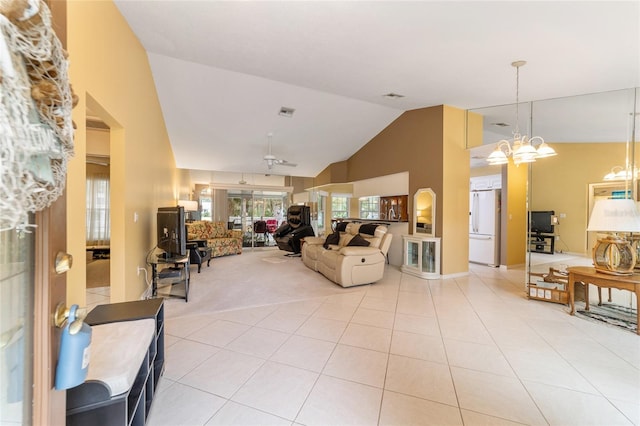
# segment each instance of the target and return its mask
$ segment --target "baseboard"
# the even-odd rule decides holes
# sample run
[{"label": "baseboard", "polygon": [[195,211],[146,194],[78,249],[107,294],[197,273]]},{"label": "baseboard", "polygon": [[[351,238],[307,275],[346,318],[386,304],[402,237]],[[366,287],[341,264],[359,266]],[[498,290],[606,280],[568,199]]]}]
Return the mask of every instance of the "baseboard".
[{"label": "baseboard", "polygon": [[469,274],[468,270],[467,272],[462,272],[450,274],[442,274],[440,278],[438,279],[452,279],[466,276],[470,275]]}]

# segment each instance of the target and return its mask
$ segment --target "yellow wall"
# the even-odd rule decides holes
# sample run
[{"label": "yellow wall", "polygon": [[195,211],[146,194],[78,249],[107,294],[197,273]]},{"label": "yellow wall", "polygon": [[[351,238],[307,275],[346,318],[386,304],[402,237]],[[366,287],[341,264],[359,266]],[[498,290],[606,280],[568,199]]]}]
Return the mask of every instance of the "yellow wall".
[{"label": "yellow wall", "polygon": [[[158,206],[175,205],[177,196],[174,159],[145,51],[132,32],[112,1],[70,1],[67,8],[68,28],[68,48],[70,56],[70,80],[80,101],[74,112],[74,120],[77,125],[75,142],[76,154],[69,167],[67,185],[68,207],[68,250],[74,257],[83,259],[85,255],[85,133],[86,108],[90,107],[93,115],[98,115],[110,126],[111,186],[111,302],[138,299],[146,287],[143,275],[137,276],[137,266],[146,266],[146,254],[155,244],[155,213]],[[82,262],[76,262],[68,277],[68,303],[85,304],[85,282],[86,270]],[[138,221],[134,223],[134,213],[138,214]]]},{"label": "yellow wall", "polygon": [[565,218],[559,218],[559,225],[555,229],[555,233],[561,237],[556,242],[555,249],[575,253],[588,254],[590,249],[586,243],[588,184],[602,182],[604,177],[615,165],[624,166],[626,143],[558,143],[552,145],[559,155],[539,160],[532,165],[531,194],[531,210],[554,210],[558,216],[564,214]]},{"label": "yellow wall", "polygon": [[518,266],[524,264],[526,255],[527,204],[527,192],[528,168],[527,164],[516,166],[510,161],[506,167],[506,189],[504,186],[501,192],[503,199],[506,198],[506,204],[503,200],[502,205],[506,210],[506,215],[503,215],[503,221],[501,224],[501,264],[510,267]]},{"label": "yellow wall", "polygon": [[450,107],[444,106],[443,147],[443,197],[436,199],[436,204],[442,204],[442,216],[435,220],[443,222],[441,246],[441,272],[444,275],[468,271],[469,215],[469,185],[470,175],[469,160],[469,151],[465,149],[465,111]]}]

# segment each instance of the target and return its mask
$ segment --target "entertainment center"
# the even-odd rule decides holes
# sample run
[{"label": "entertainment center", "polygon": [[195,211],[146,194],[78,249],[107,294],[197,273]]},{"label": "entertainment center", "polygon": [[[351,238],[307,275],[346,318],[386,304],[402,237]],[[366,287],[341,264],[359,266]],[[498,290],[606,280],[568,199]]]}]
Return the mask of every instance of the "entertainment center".
[{"label": "entertainment center", "polygon": [[551,210],[552,211],[531,211],[529,215],[529,229],[528,248],[530,252],[549,254],[555,254],[555,235],[554,230],[555,216],[555,212]]}]

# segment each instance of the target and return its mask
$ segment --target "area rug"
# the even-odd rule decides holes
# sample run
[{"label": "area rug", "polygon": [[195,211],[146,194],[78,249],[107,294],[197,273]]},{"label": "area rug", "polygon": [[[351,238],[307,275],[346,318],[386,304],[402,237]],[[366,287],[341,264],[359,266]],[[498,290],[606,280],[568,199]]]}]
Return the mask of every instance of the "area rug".
[{"label": "area rug", "polygon": [[592,320],[603,322],[631,331],[635,333],[637,329],[637,310],[616,304],[604,303],[600,307],[596,304],[591,304],[588,311],[578,309],[576,313]]}]

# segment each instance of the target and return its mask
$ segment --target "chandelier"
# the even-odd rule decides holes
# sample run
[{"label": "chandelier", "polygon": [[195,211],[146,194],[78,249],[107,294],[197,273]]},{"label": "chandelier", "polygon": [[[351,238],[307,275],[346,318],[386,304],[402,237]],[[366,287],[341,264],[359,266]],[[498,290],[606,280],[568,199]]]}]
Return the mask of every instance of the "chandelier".
[{"label": "chandelier", "polygon": [[[508,157],[512,156],[514,164],[528,163],[535,162],[537,158],[542,158],[558,155],[552,147],[545,143],[542,137],[536,136],[529,138],[525,135],[521,135],[519,129],[519,68],[525,65],[527,61],[513,61],[511,65],[516,68],[516,117],[515,128],[513,132],[513,141],[503,140],[499,141],[495,150],[487,157],[487,162],[491,165],[508,164]],[[538,145],[536,149],[535,145]]]}]

